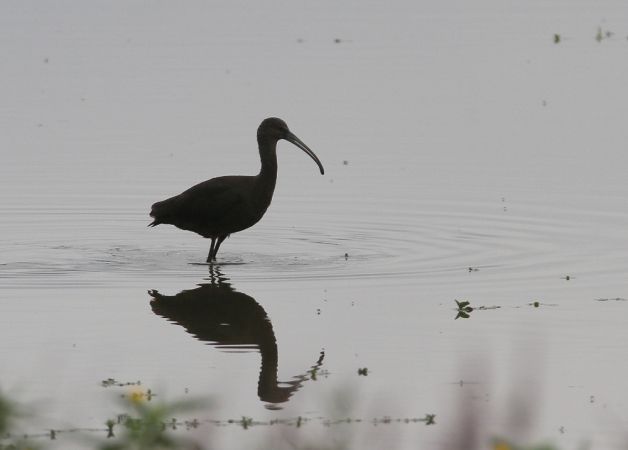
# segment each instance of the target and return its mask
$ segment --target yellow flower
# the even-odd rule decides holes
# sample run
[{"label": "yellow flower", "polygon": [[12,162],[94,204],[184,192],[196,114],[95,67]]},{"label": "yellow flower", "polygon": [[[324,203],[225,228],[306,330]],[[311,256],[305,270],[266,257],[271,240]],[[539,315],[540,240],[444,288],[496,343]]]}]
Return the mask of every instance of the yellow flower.
[{"label": "yellow flower", "polygon": [[494,442],[492,450],[513,450],[513,448],[507,443],[503,441],[499,440],[498,440]]},{"label": "yellow flower", "polygon": [[147,397],[146,392],[142,389],[138,387],[134,387],[130,392],[129,396],[128,396],[132,404],[140,404],[146,401]]}]

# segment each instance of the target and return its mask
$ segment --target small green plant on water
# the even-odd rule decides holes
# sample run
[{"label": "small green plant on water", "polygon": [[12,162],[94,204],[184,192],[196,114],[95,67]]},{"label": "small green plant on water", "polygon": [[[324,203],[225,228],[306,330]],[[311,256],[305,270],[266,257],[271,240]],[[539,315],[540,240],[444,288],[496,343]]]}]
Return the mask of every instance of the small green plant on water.
[{"label": "small green plant on water", "polygon": [[457,305],[457,315],[454,319],[462,318],[466,319],[470,317],[470,313],[473,311],[473,307],[470,306],[470,302],[466,301],[462,301],[456,300],[455,301]]}]

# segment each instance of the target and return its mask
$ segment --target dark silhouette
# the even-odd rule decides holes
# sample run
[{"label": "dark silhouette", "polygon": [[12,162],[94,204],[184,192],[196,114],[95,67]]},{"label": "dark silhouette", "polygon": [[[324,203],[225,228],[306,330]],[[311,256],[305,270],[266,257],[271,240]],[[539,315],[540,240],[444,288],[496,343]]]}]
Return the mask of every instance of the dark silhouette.
[{"label": "dark silhouette", "polygon": [[178,195],[153,204],[150,215],[155,220],[148,226],[155,226],[161,224],[171,224],[181,229],[192,231],[212,240],[207,260],[208,263],[216,259],[216,255],[221,244],[231,233],[239,232],[252,226],[261,219],[271,202],[276,182],[277,172],[277,164],[276,147],[279,140],[284,139],[299,147],[314,160],[324,175],[324,168],[314,152],[289,130],[285,122],[277,118],[267,118],[260,125],[257,132],[257,137],[262,168],[257,176],[228,176],[218,177],[198,184]]},{"label": "dark silhouette", "polygon": [[314,377],[324,358],[324,352],[321,352],[319,359],[309,370],[287,382],[277,381],[278,351],[272,325],[264,309],[252,297],[234,290],[221,274],[211,266],[211,282],[189,290],[185,290],[173,296],[162,295],[157,290],[149,290],[153,312],[183,327],[197,339],[210,343],[220,349],[258,348],[261,354],[261,366],[258,384],[258,395],[261,400],[274,404],[286,402],[302,385],[308,379]]}]

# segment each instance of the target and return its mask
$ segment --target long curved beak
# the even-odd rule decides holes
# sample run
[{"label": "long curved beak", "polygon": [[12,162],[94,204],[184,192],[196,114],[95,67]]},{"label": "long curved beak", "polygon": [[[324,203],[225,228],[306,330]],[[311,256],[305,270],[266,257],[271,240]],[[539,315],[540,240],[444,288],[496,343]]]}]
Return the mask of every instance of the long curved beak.
[{"label": "long curved beak", "polygon": [[324,169],[322,163],[311,149],[296,136],[292,132],[288,131],[286,133],[285,139],[292,143],[301,149],[307,154],[315,161],[319,168],[321,174],[324,174]]}]

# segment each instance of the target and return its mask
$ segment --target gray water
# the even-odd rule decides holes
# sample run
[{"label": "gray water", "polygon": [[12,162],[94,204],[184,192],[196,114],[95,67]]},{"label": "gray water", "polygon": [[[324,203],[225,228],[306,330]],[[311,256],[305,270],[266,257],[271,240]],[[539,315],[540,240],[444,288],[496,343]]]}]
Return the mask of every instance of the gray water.
[{"label": "gray water", "polygon": [[[47,5],[31,1],[0,5],[0,52],[3,56],[0,116],[0,387],[21,401],[37,404],[41,428],[98,427],[117,410],[116,393],[99,385],[105,379],[140,381],[165,400],[196,396],[213,398],[212,418],[269,420],[294,417],[335,417],[338,398],[346,402],[348,416],[407,418],[436,414],[436,425],[354,426],[354,448],[453,448],[466,413],[475,416],[484,438],[500,434],[527,442],[552,441],[564,449],[590,442],[595,449],[625,447],[628,425],[626,389],[628,337],[624,315],[628,307],[628,189],[625,118],[628,112],[628,10],[622,2],[531,2],[523,3],[484,2],[304,3],[268,2],[256,9],[243,2],[167,4],[57,2]],[[317,153],[327,170],[323,177],[309,158],[288,143],[279,143],[279,177],[272,205],[260,223],[224,242],[215,267],[203,265],[210,242],[170,226],[147,229],[149,206],[202,180],[225,174],[255,174],[259,165],[254,132],[261,119],[278,115]],[[251,448],[266,439],[270,429],[205,428],[225,448]],[[158,312],[149,291],[189,304],[176,311]],[[455,299],[485,308],[458,320]],[[330,433],[320,423],[303,432],[315,435]],[[604,39],[594,39],[600,26]]]}]

